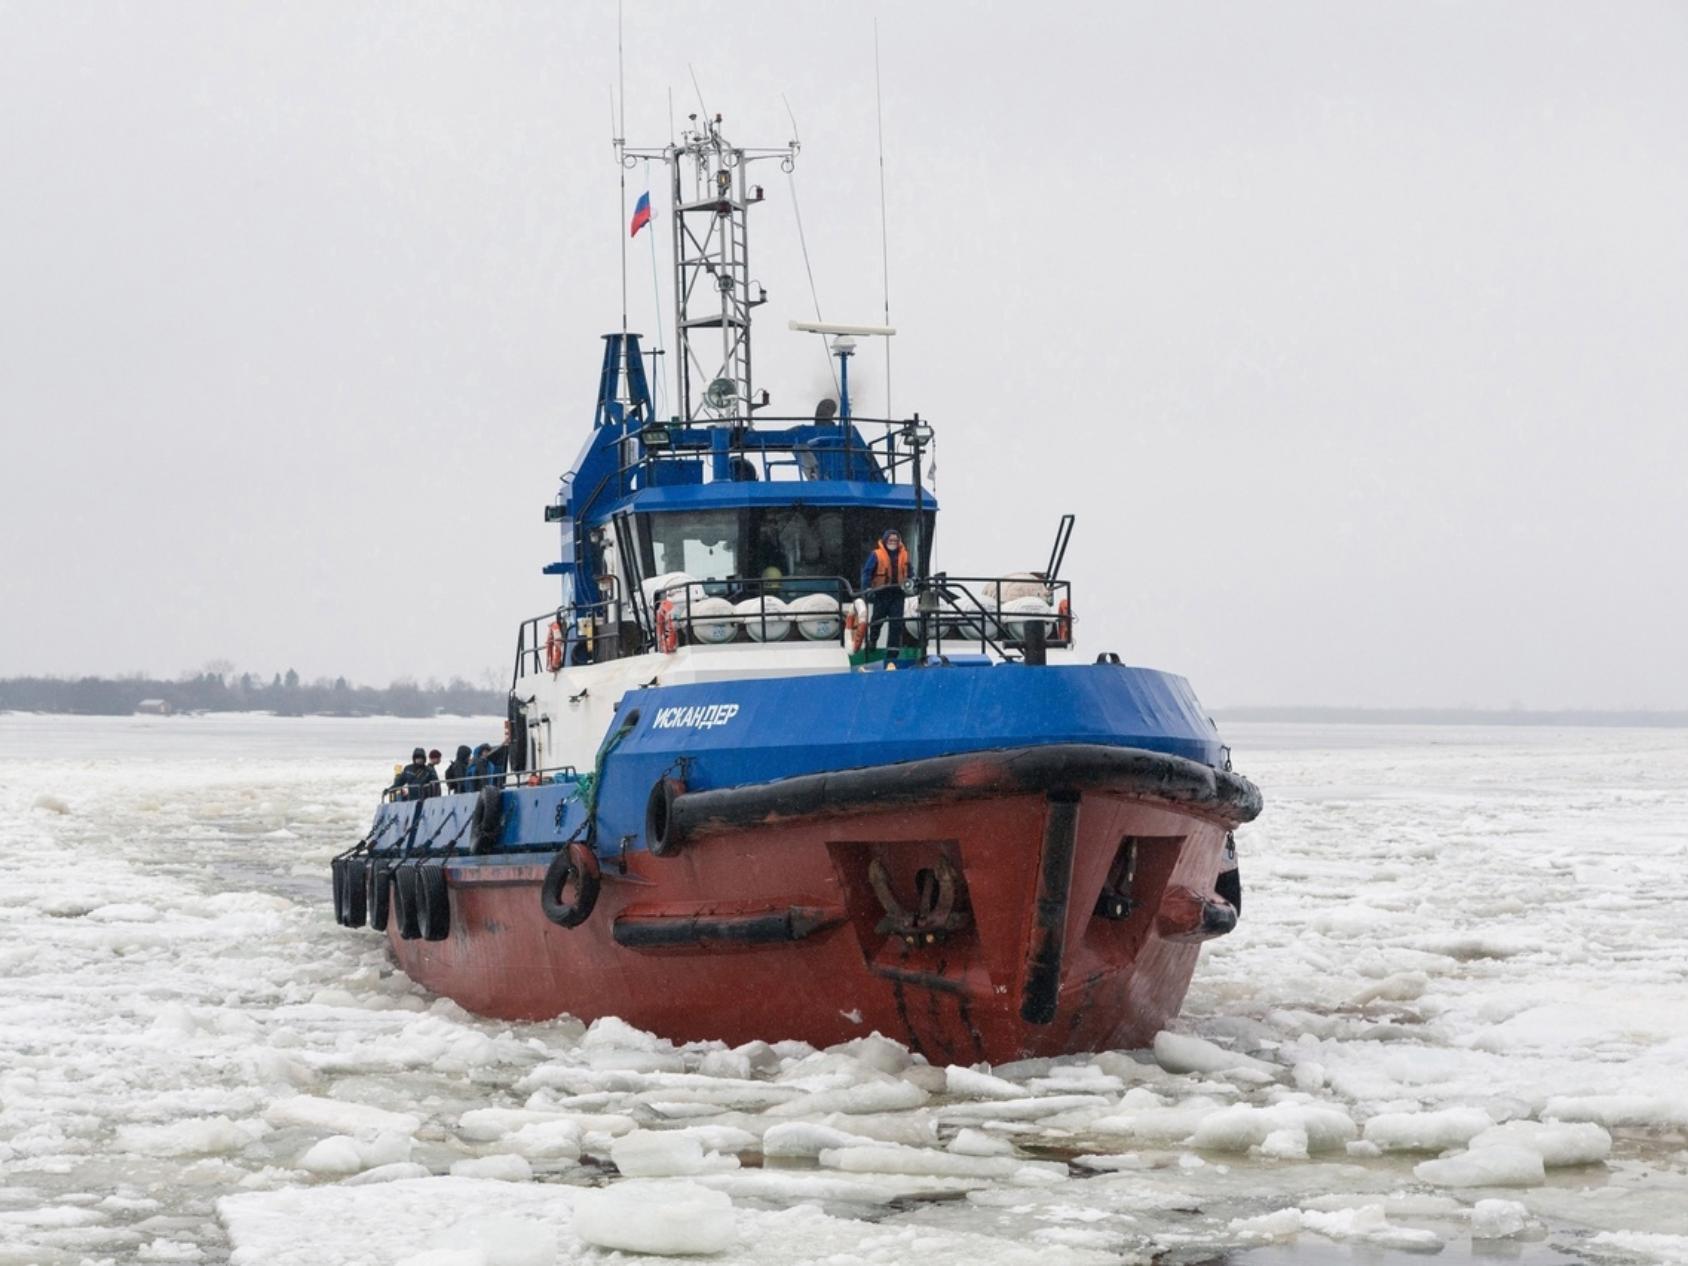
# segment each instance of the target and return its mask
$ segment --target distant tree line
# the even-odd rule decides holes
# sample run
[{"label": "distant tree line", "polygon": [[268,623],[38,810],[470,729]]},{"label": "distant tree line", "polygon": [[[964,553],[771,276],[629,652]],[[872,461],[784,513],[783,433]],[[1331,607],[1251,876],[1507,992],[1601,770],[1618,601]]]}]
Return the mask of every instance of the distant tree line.
[{"label": "distant tree line", "polygon": [[403,677],[384,688],[354,685],[342,677],[304,682],[292,668],[265,681],[255,674],[208,670],[169,680],[136,675],[108,678],[23,677],[0,680],[0,710],[101,715],[127,715],[136,712],[143,701],[159,700],[172,712],[268,712],[284,715],[376,715],[422,717],[441,711],[465,715],[501,715],[505,710],[505,693],[488,685],[477,687],[457,677],[443,684],[433,679],[424,684]]}]

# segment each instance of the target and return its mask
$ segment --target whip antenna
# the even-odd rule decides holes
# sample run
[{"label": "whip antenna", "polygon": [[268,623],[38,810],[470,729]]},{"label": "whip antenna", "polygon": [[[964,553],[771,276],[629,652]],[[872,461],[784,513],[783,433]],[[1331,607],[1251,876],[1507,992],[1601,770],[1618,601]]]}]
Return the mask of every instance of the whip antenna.
[{"label": "whip antenna", "polygon": [[[876,108],[881,226],[882,270],[882,290],[884,325],[890,327],[888,275],[888,242],[886,180],[878,28],[877,15],[873,22]],[[884,340],[885,370],[886,419],[893,418],[891,386],[891,342],[888,338]]]},{"label": "whip antenna", "polygon": [[617,43],[619,114],[616,101],[612,99],[612,117],[613,141],[620,173],[617,235],[620,242],[621,300],[621,330],[624,345],[628,330],[627,303],[627,233],[622,229],[626,216],[626,164],[624,160],[625,140],[625,85],[623,47],[623,6],[618,0],[617,13]]},{"label": "whip antenna", "polygon": [[[804,232],[793,171],[787,169],[787,175],[798,236],[817,322],[824,320],[818,298],[818,294]],[[824,333],[817,332],[824,359],[832,380],[834,391],[842,397],[837,371]],[[782,93],[782,102],[785,106],[792,126],[792,146],[794,150],[800,146],[799,128],[787,96]]]}]

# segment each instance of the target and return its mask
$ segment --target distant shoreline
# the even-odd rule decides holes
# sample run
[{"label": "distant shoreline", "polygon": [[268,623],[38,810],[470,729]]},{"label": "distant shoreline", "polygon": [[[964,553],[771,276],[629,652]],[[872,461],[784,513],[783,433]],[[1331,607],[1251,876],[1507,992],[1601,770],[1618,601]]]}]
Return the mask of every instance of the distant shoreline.
[{"label": "distant shoreline", "polygon": [[1345,724],[1405,724],[1450,726],[1473,725],[1529,727],[1571,726],[1585,727],[1688,728],[1688,710],[1640,710],[1572,709],[1550,710],[1508,709],[1248,706],[1211,709],[1215,720],[1249,722]]}]

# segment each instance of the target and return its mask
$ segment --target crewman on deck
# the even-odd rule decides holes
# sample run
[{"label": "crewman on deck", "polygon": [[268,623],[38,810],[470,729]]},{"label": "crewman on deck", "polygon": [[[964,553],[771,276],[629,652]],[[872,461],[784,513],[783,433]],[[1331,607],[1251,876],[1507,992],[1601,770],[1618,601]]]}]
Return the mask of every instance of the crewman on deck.
[{"label": "crewman on deck", "polygon": [[476,790],[485,785],[502,785],[508,762],[509,742],[496,748],[484,743],[477,746],[468,766],[468,776],[464,790]]},{"label": "crewman on deck", "polygon": [[467,790],[467,780],[472,751],[468,745],[459,745],[453,761],[448,765],[445,776],[446,789],[450,793]]},{"label": "crewman on deck", "polygon": [[412,753],[412,761],[399,772],[392,785],[398,799],[421,799],[440,794],[437,774],[427,761],[427,751],[418,746]]},{"label": "crewman on deck", "polygon": [[871,611],[870,625],[865,645],[869,648],[876,647],[881,624],[888,624],[887,651],[894,657],[902,646],[904,593],[901,587],[910,575],[909,557],[899,531],[893,528],[885,531],[863,565],[860,588],[868,592]]}]

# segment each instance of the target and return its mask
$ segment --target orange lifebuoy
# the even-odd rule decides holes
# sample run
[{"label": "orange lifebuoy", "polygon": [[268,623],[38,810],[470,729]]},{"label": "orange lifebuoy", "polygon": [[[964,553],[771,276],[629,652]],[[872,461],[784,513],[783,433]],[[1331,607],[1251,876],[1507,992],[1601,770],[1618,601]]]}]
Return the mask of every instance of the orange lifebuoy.
[{"label": "orange lifebuoy", "polygon": [[852,652],[859,652],[865,643],[869,622],[861,616],[858,610],[858,603],[852,603],[845,616],[844,623],[846,631],[849,635]]},{"label": "orange lifebuoy", "polygon": [[1063,643],[1071,642],[1072,632],[1072,621],[1070,603],[1069,599],[1063,598],[1058,604],[1057,609],[1058,617],[1056,623],[1056,632],[1057,640]]},{"label": "orange lifebuoy", "polygon": [[545,645],[545,658],[548,671],[558,673],[564,664],[564,634],[560,622],[554,620],[550,625],[547,633]]},{"label": "orange lifebuoy", "polygon": [[655,618],[657,648],[662,653],[672,653],[678,649],[678,632],[673,615],[673,605],[670,599],[664,598],[658,607]]}]

